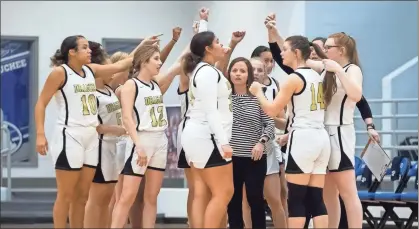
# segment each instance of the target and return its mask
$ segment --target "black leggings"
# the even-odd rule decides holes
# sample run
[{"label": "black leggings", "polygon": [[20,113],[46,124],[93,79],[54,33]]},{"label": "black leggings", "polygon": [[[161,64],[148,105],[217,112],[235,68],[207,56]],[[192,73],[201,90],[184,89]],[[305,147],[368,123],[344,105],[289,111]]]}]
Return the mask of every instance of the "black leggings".
[{"label": "black leggings", "polygon": [[243,184],[245,184],[248,203],[251,209],[252,228],[265,229],[266,225],[265,205],[263,191],[265,177],[266,175],[267,167],[266,154],[260,160],[256,161],[253,160],[249,157],[239,157],[233,156],[232,158],[233,168],[234,194],[228,206],[228,213],[229,227],[233,229],[240,229],[244,228],[243,214],[242,210],[243,188]]},{"label": "black leggings", "polygon": [[[343,201],[340,195],[339,194],[339,198],[341,209],[341,218],[339,224],[339,229],[347,229],[348,227],[347,216],[345,206]],[[306,220],[304,228],[308,228],[309,222],[311,218],[311,214],[310,212],[306,212]]]}]

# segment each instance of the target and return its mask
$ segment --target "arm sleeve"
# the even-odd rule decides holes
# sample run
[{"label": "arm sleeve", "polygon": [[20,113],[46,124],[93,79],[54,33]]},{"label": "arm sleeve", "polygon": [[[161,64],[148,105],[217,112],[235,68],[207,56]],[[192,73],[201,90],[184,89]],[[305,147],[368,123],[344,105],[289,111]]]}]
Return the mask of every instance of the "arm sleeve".
[{"label": "arm sleeve", "polygon": [[276,42],[272,43],[269,43],[269,45],[273,58],[275,61],[279,66],[285,73],[290,74],[294,72],[294,70],[288,66],[287,66],[283,64],[283,60],[280,54],[281,54],[281,50]]},{"label": "arm sleeve", "polygon": [[263,137],[267,137],[269,142],[270,139],[274,139],[275,129],[275,125],[274,120],[270,117],[260,108],[261,119],[262,121],[263,126],[263,130],[261,138]]},{"label": "arm sleeve", "polygon": [[223,129],[221,119],[219,112],[217,108],[218,80],[218,72],[214,69],[209,66],[208,67],[204,67],[197,73],[195,77],[196,87],[197,88],[196,92],[195,99],[200,101],[201,104],[206,104],[202,108],[208,122],[211,130],[215,135],[216,139],[220,142],[221,145],[225,145],[229,144],[227,137]]},{"label": "arm sleeve", "polygon": [[360,101],[357,102],[356,105],[359,110],[363,120],[367,119],[368,118],[373,118],[372,113],[372,112],[368,103],[364,96],[362,96]]},{"label": "arm sleeve", "polygon": [[198,33],[208,31],[208,22],[205,20],[200,20],[199,23],[198,29]]}]

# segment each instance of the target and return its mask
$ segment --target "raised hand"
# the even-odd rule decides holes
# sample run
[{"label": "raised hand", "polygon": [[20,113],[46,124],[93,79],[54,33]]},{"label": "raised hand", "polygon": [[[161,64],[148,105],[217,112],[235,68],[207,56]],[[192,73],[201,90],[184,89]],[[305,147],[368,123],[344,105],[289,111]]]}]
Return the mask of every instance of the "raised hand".
[{"label": "raised hand", "polygon": [[237,32],[233,32],[232,35],[231,42],[235,43],[236,44],[237,44],[242,41],[246,34],[246,31],[235,31]]},{"label": "raised hand", "polygon": [[141,45],[158,45],[160,40],[159,37],[163,35],[164,34],[157,34],[159,35],[155,35],[145,38],[141,43]]},{"label": "raised hand", "polygon": [[172,40],[177,41],[178,41],[178,40],[180,37],[182,30],[183,29],[179,27],[175,27],[174,29],[173,27],[172,34],[173,32]]},{"label": "raised hand", "polygon": [[200,18],[202,20],[208,21],[209,13],[209,9],[204,7],[202,7],[199,12]]}]

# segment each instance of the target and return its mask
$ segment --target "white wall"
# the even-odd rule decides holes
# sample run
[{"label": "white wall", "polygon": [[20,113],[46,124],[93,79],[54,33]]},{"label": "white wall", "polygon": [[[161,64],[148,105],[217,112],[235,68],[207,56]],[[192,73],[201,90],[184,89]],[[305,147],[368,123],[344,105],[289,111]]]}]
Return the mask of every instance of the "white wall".
[{"label": "white wall", "polygon": [[[41,90],[50,71],[49,62],[51,56],[60,46],[63,39],[70,35],[81,34],[90,40],[101,42],[103,37],[112,38],[141,38],[158,33],[164,33],[161,44],[165,44],[172,39],[172,28],[179,25],[184,29],[181,38],[174,48],[163,69],[165,69],[172,63],[187,44],[188,40],[192,35],[192,21],[198,18],[198,8],[194,2],[153,2],[135,1],[127,2],[105,1],[98,2],[88,1],[59,2],[47,1],[23,2],[1,1],[1,34],[5,36],[39,36],[39,91]],[[12,177],[55,177],[52,164],[51,157],[39,157],[38,168],[13,168]],[[47,138],[51,139],[53,133],[56,116],[55,109],[55,101],[51,101],[46,112],[45,130]],[[173,85],[164,100],[169,104],[177,104],[179,100],[175,97],[176,85]]]},{"label": "white wall", "polygon": [[[45,1],[29,2],[1,1],[1,34],[12,36],[39,36],[39,90],[41,90],[50,71],[49,58],[61,44],[62,40],[67,36],[77,34],[83,34],[87,39],[101,42],[103,37],[114,38],[142,38],[155,33],[164,33],[162,40],[162,46],[172,38],[171,29],[177,25],[183,28],[181,39],[175,47],[164,66],[164,71],[175,59],[188,42],[192,34],[191,27],[192,21],[198,19],[198,10],[202,5],[210,8],[209,29],[215,32],[222,42],[227,45],[233,31],[246,30],[246,37],[233,54],[233,58],[239,56],[249,57],[254,48],[259,45],[267,45],[267,32],[263,22],[268,13],[275,12],[277,16],[278,26],[281,30],[281,34],[285,36],[292,34],[304,34],[305,2],[285,1],[272,2],[268,1],[255,2],[227,1],[166,2],[136,1],[129,2],[103,1],[94,2],[90,1],[58,2]],[[13,168],[12,177],[54,177],[54,172],[51,157],[39,157],[38,168]],[[50,139],[53,132],[56,115],[55,110],[55,103],[53,100],[47,109],[45,127],[47,138]],[[178,98],[176,93],[177,82],[176,80],[165,96],[165,104],[178,104]],[[281,79],[283,75],[281,70],[277,67],[274,71],[276,77]]]}]

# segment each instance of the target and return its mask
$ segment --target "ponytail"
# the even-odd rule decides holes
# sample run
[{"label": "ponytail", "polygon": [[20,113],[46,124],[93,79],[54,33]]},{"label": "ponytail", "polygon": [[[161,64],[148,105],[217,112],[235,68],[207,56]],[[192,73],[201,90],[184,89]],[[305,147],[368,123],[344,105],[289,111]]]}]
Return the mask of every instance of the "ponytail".
[{"label": "ponytail", "polygon": [[[336,77],[334,73],[332,72],[326,72],[322,85],[323,87],[323,99],[326,107],[330,104],[332,97],[336,92],[337,90]],[[313,47],[313,48],[319,58],[323,59],[327,59],[327,56],[317,44],[310,42],[310,46]]]},{"label": "ponytail", "polygon": [[322,59],[327,59],[327,56],[323,51],[317,44],[310,42],[310,46],[313,47],[313,48],[319,58],[320,57]]},{"label": "ponytail", "polygon": [[329,105],[332,99],[333,95],[337,92],[336,75],[332,72],[326,72],[325,76],[324,77],[322,85],[323,85],[323,99],[326,107]]},{"label": "ponytail", "polygon": [[50,67],[54,67],[59,66],[63,64],[67,63],[66,57],[61,53],[60,49],[57,49],[53,56],[49,59],[51,60]]},{"label": "ponytail", "polygon": [[187,74],[191,73],[195,68],[202,60],[202,57],[201,57],[190,52],[191,53],[186,54],[183,59],[183,65],[182,67],[184,72]]},{"label": "ponytail", "polygon": [[348,52],[349,55],[348,55],[350,63],[351,63],[358,66],[360,68],[361,68],[358,54],[356,44],[356,42],[354,38],[350,36],[348,36],[349,40],[352,44],[351,45],[352,47],[351,52]]}]

